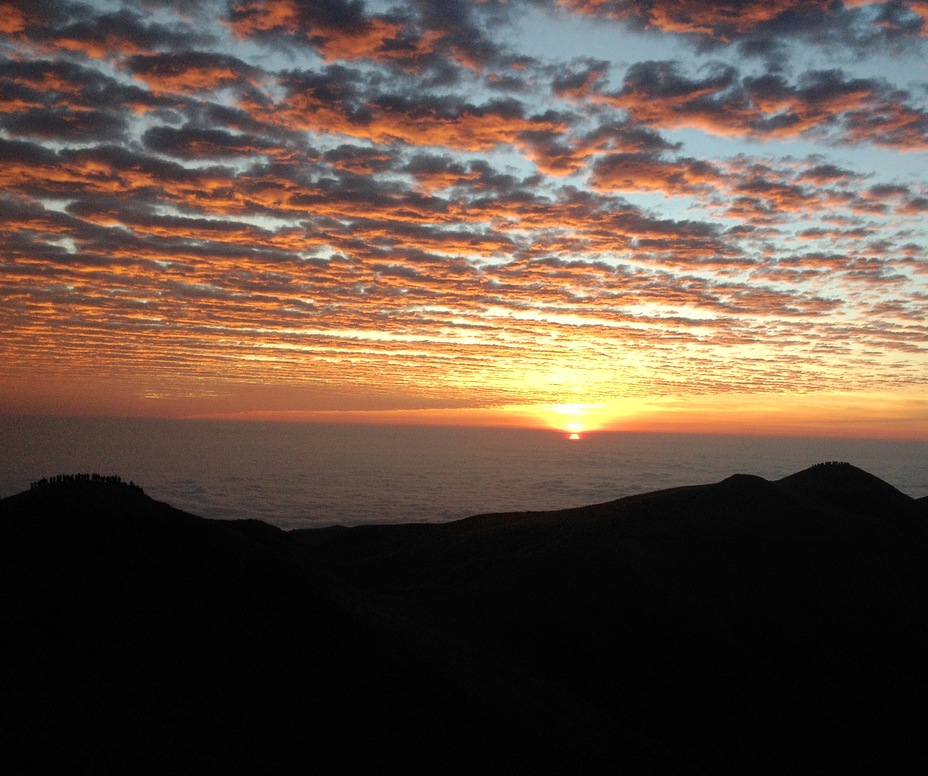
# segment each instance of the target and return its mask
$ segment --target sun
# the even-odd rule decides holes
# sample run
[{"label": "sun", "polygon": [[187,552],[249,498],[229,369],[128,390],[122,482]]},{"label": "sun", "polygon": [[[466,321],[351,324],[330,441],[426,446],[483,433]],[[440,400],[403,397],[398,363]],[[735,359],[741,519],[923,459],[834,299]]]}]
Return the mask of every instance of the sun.
[{"label": "sun", "polygon": [[579,439],[581,434],[600,428],[603,424],[602,409],[600,405],[584,404],[561,404],[557,405],[547,405],[542,408],[542,415],[546,424],[551,427],[556,428],[568,433],[570,439]]},{"label": "sun", "polygon": [[577,441],[581,439],[581,437],[580,433],[576,432],[569,434],[568,439],[569,440],[573,441]]}]

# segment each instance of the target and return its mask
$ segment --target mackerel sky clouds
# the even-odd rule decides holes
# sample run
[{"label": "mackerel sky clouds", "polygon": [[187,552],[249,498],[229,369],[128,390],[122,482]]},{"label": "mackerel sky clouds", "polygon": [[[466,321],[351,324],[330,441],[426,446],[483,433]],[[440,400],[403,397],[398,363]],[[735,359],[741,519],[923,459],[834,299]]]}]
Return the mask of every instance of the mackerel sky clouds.
[{"label": "mackerel sky clouds", "polygon": [[334,0],[82,2],[0,0],[0,411],[167,415],[363,417],[357,413],[423,410],[421,418],[503,418],[500,408],[572,405],[589,416],[585,426],[726,430],[745,422],[764,432],[928,436],[928,2],[738,2],[567,0]]}]

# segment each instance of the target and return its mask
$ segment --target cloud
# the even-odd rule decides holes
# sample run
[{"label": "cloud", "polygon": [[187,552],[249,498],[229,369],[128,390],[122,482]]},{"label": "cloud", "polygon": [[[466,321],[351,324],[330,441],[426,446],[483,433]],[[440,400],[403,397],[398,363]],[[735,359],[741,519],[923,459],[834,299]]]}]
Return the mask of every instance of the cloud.
[{"label": "cloud", "polygon": [[343,0],[307,0],[298,3],[291,0],[271,0],[271,2],[254,2],[234,3],[229,23],[239,37],[258,39],[270,45],[281,39],[313,46],[329,61],[370,59],[391,60],[410,60],[429,52],[432,39],[409,33],[404,19],[368,15],[362,2]]},{"label": "cloud", "polygon": [[807,71],[793,84],[780,74],[741,77],[733,66],[715,63],[704,66],[699,77],[691,77],[674,61],[649,61],[635,64],[628,69],[621,90],[600,95],[602,100],[626,110],[632,120],[655,127],[673,128],[694,127],[713,134],[762,138],[784,138],[810,134],[844,143],[867,143],[910,150],[924,149],[928,140],[928,113],[909,103],[910,94],[877,79],[849,77],[840,70]]},{"label": "cloud", "polygon": [[777,33],[787,35],[796,35],[807,31],[809,27],[819,28],[842,17],[830,0],[774,0],[770,3],[759,0],[729,0],[707,3],[696,0],[652,0],[643,3],[626,0],[558,0],[561,6],[571,11],[590,16],[606,18],[624,22],[636,28],[677,34],[726,43],[763,34]]},{"label": "cloud", "polygon": [[209,91],[255,84],[260,78],[260,71],[234,56],[212,52],[192,51],[182,53],[139,55],[129,57],[126,61],[127,68],[154,93],[189,93]]},{"label": "cloud", "polygon": [[675,34],[702,46],[716,47],[736,43],[742,54],[780,61],[784,57],[783,42],[793,40],[825,47],[838,45],[865,51],[892,43],[897,44],[926,35],[928,15],[925,2],[833,2],[829,0],[726,0],[708,3],[697,0],[650,0],[646,3],[627,0],[556,0],[563,9],[583,15],[620,22],[636,29]]},{"label": "cloud", "polygon": [[[141,373],[169,386],[280,385],[394,402],[495,402],[676,392],[685,384],[697,391],[814,389],[848,384],[850,363],[872,385],[915,384],[924,370],[925,226],[928,202],[920,154],[926,136],[924,91],[874,58],[856,62],[881,41],[903,59],[923,37],[918,7],[910,4],[732,3],[648,2],[313,2],[124,2],[116,12],[75,0],[4,5],[0,67],[0,355],[22,380],[104,379],[138,395]],[[516,36],[522,14],[541,14],[557,37],[550,46]],[[578,28],[616,35],[616,54],[570,35]],[[820,45],[837,41],[835,58],[797,56],[797,45]],[[663,60],[623,60],[645,47]],[[810,70],[808,61],[841,65]]]},{"label": "cloud", "polygon": [[377,143],[405,142],[420,145],[442,146],[471,151],[485,150],[503,144],[521,145],[523,134],[534,131],[557,130],[565,126],[566,116],[548,111],[533,114],[516,98],[498,98],[479,103],[472,102],[453,94],[429,94],[398,88],[402,84],[393,84],[387,88],[358,70],[336,65],[317,71],[292,72],[280,75],[277,80],[285,95],[272,104],[248,95],[241,103],[252,115],[269,124],[365,139]]},{"label": "cloud", "polygon": [[261,136],[228,131],[224,129],[211,129],[189,126],[179,128],[167,126],[155,126],[146,130],[143,136],[144,144],[149,150],[185,159],[253,158],[260,155],[285,154],[289,151],[272,140]]},{"label": "cloud", "polygon": [[179,49],[207,43],[208,37],[189,29],[178,29],[150,21],[140,14],[126,8],[114,13],[78,18],[56,29],[51,40],[46,41],[46,45],[53,44],[60,49],[81,53],[89,57],[100,59],[110,58],[117,53],[124,56],[138,55],[168,49]]},{"label": "cloud", "polygon": [[127,124],[121,115],[100,111],[84,111],[77,113],[67,110],[56,110],[43,108],[9,114],[0,118],[0,127],[15,134],[32,136],[47,139],[79,141],[91,139],[95,141],[111,141],[121,138],[127,128]]},{"label": "cloud", "polygon": [[[124,7],[114,12],[102,12],[91,3],[62,0],[7,0],[0,5],[1,33],[27,41],[32,45],[48,52],[63,51],[98,59],[109,59],[116,55],[124,56],[169,49],[184,48],[209,42],[210,38],[189,24],[181,23],[172,26],[153,21],[148,16],[152,3],[141,3],[141,8]],[[193,2],[184,4],[188,13],[203,3]]]},{"label": "cloud", "polygon": [[672,196],[694,194],[719,182],[719,171],[712,165],[704,161],[693,159],[676,159],[669,161],[659,159],[650,154],[636,153],[615,153],[599,157],[594,164],[591,174],[591,184],[598,189],[629,192],[645,190],[657,190]]},{"label": "cloud", "polygon": [[71,115],[76,122],[80,120],[80,113],[91,111],[109,111],[114,122],[123,122],[129,112],[153,111],[169,107],[173,103],[136,86],[126,84],[94,68],[64,60],[37,59],[30,61],[0,60],[0,113],[14,113],[23,110],[43,110],[61,115]]},{"label": "cloud", "polygon": [[680,149],[681,144],[668,141],[656,131],[643,124],[610,118],[582,133],[569,133],[563,130],[532,130],[523,133],[521,137],[528,155],[544,173],[558,176],[574,174],[588,167],[603,154],[617,153],[659,156],[662,152]]},{"label": "cloud", "polygon": [[504,48],[495,43],[487,28],[505,21],[510,13],[506,4],[497,2],[474,3],[469,0],[420,0],[395,6],[385,13],[371,13],[361,0],[277,0],[257,2],[248,1],[232,3],[230,25],[239,37],[257,40],[269,46],[310,46],[329,63],[368,60],[409,72],[423,74],[430,70],[440,78],[448,77],[448,61],[475,70],[511,61]]}]

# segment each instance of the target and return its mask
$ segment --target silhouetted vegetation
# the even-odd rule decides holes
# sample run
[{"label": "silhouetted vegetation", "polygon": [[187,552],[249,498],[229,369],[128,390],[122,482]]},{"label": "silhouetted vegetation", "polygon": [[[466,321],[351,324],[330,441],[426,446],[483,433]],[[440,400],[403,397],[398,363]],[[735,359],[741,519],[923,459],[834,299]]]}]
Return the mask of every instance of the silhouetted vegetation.
[{"label": "silhouetted vegetation", "polygon": [[49,477],[44,477],[30,483],[30,490],[46,489],[64,485],[70,485],[84,483],[89,483],[110,486],[124,486],[142,492],[142,488],[131,481],[125,483],[119,475],[103,475],[96,473],[79,473],[75,474],[60,474]]}]

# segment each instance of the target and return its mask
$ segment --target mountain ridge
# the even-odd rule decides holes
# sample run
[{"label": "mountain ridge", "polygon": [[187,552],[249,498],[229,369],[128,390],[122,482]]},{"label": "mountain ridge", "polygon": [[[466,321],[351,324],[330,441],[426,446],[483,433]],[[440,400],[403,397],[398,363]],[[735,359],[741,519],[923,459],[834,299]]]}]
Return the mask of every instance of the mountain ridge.
[{"label": "mountain ridge", "polygon": [[83,476],[44,484],[0,501],[0,606],[14,660],[0,664],[0,721],[9,732],[0,756],[31,763],[36,773],[93,760],[102,772],[161,772],[173,762],[237,772],[296,766],[347,772],[393,764],[415,772],[540,772],[619,769],[629,773],[778,773],[799,763],[805,772],[873,773],[912,768],[921,761],[920,736],[928,717],[928,556],[924,505],[850,464],[828,464],[774,481],[739,473],[716,483],[669,489],[567,510],[474,516],[457,522],[283,531],[258,521],[205,520],[149,498],[135,485]]}]

